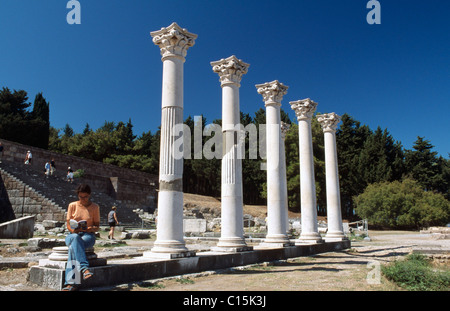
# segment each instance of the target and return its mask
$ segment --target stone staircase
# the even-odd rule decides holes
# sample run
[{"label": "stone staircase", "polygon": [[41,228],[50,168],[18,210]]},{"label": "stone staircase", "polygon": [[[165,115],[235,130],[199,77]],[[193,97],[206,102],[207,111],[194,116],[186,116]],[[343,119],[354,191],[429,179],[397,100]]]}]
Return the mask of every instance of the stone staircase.
[{"label": "stone staircase", "polygon": [[[3,161],[0,165],[0,170],[9,198],[17,217],[24,215],[37,215],[36,221],[50,220],[65,221],[65,213],[70,202],[78,200],[75,190],[78,184],[83,183],[83,178],[78,178],[72,183],[66,181],[66,172],[57,170],[52,177],[44,175],[44,168],[39,169],[33,166],[15,162]],[[117,213],[119,221],[121,225],[134,226],[140,226],[142,222],[136,213],[123,202],[115,199],[104,193],[98,192],[92,189],[91,200],[100,206],[100,211],[101,225],[107,225],[107,215],[113,205],[118,207]]]}]

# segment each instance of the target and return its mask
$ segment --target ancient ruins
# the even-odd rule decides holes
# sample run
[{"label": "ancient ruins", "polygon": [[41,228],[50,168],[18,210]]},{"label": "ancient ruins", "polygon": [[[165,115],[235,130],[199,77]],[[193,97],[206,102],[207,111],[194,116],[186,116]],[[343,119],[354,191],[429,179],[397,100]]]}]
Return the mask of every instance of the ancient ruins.
[{"label": "ancient ruins", "polygon": [[[216,246],[209,252],[196,253],[187,249],[185,244],[183,228],[183,158],[175,157],[175,139],[179,133],[174,130],[176,125],[183,123],[183,79],[187,50],[194,45],[198,35],[189,32],[174,23],[167,27],[150,33],[154,42],[160,49],[163,66],[162,89],[162,105],[157,236],[153,248],[138,258],[115,261],[113,266],[94,257],[93,269],[97,275],[94,279],[95,285],[115,284],[164,276],[188,273],[293,257],[348,248],[350,244],[343,232],[339,198],[339,184],[335,134],[340,117],[333,113],[321,115],[319,119],[324,131],[326,160],[326,179],[328,211],[328,232],[323,240],[318,230],[311,125],[311,119],[318,104],[308,98],[289,103],[297,116],[299,128],[299,146],[301,181],[301,234],[298,240],[290,241],[288,233],[286,169],[284,146],[284,137],[288,126],[280,121],[280,110],[282,98],[287,92],[288,87],[276,80],[256,85],[257,92],[262,95],[266,110],[267,166],[268,197],[267,201],[268,227],[267,236],[258,247],[247,246],[244,235],[243,212],[242,163],[238,155],[238,142],[240,134],[237,126],[240,122],[239,90],[243,76],[250,66],[234,56],[211,62],[213,72],[218,73],[222,94],[222,123],[223,139],[221,213],[221,235]],[[56,254],[30,270],[30,279],[36,283],[57,288],[62,279],[62,263],[67,257],[64,246],[54,250]]]},{"label": "ancient ruins", "polygon": [[[194,45],[198,35],[193,34],[173,23],[168,27],[151,33],[154,43],[160,47],[163,64],[161,136],[160,159],[160,188],[158,204],[158,217],[157,240],[151,253],[145,255],[150,257],[161,253],[171,258],[196,255],[185,248],[183,237],[183,226],[182,159],[174,158],[174,126],[183,122],[183,66],[188,49]],[[248,251],[252,248],[247,246],[244,238],[242,186],[242,163],[238,155],[238,125],[240,121],[239,90],[242,78],[247,72],[250,65],[232,55],[227,58],[211,62],[212,70],[218,74],[222,93],[222,128],[224,141],[222,163],[222,200],[221,235],[215,251],[233,252]],[[282,97],[287,93],[288,86],[276,81],[256,85],[257,92],[262,95],[266,109],[267,166],[268,200],[267,198],[268,232],[262,247],[286,247],[292,244],[287,234],[287,205],[286,168],[281,127],[280,109]],[[290,103],[298,118],[300,155],[302,233],[296,244],[324,242],[318,230],[311,125],[311,120],[318,104],[308,98]],[[335,133],[339,118],[335,113],[320,116],[320,121],[324,131],[325,139],[328,213],[330,219],[326,240],[344,240],[340,210]]]}]

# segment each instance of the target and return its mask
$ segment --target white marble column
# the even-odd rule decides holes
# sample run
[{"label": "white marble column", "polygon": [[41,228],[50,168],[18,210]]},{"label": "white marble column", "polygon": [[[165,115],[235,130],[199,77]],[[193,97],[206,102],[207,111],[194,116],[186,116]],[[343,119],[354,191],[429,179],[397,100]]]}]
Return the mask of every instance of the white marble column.
[{"label": "white marble column", "polygon": [[281,163],[285,163],[284,164],[280,173],[281,175],[281,182],[283,183],[282,188],[284,188],[283,192],[282,194],[285,202],[285,206],[286,232],[286,233],[289,238],[289,230],[290,224],[289,226],[288,207],[288,199],[287,180],[286,165],[285,144],[285,140],[286,134],[290,128],[290,124],[284,123],[286,122],[281,121],[281,137],[282,141],[281,146]]},{"label": "white marble column", "polygon": [[266,111],[266,135],[267,169],[267,207],[268,231],[264,242],[259,245],[265,247],[284,247],[291,244],[287,235],[286,220],[287,214],[286,200],[285,195],[287,190],[285,169],[284,142],[281,136],[281,121],[280,110],[282,97],[287,93],[288,87],[276,80],[271,82],[256,85],[257,92],[262,95],[265,103]]},{"label": "white marble column", "polygon": [[235,252],[250,250],[252,248],[246,245],[243,226],[243,200],[242,177],[242,160],[238,155],[238,146],[240,118],[239,89],[242,76],[247,73],[249,65],[238,59],[234,55],[222,60],[211,62],[212,70],[219,75],[222,89],[222,120],[223,142],[222,174],[221,197],[221,237],[216,247],[213,248],[214,251]]},{"label": "white marble column", "polygon": [[326,184],[327,204],[327,217],[328,229],[325,237],[325,241],[341,241],[346,239],[343,229],[341,213],[340,194],[338,166],[336,143],[336,130],[337,126],[340,121],[340,117],[334,113],[329,113],[316,116],[323,129],[324,135],[325,159]]},{"label": "white marble column", "polygon": [[301,234],[296,243],[322,243],[323,241],[318,231],[316,196],[314,169],[314,165],[312,141],[311,122],[312,118],[318,104],[308,98],[306,99],[290,102],[292,108],[295,112],[298,120],[299,134],[299,149],[300,171],[300,183],[301,205]]},{"label": "white marble column", "polygon": [[174,133],[174,126],[183,123],[183,68],[188,48],[193,46],[197,36],[180,27],[175,22],[168,27],[150,33],[153,38],[153,42],[160,47],[161,51],[163,66],[162,95],[162,115],[161,124],[160,155],[157,234],[157,238],[151,251],[144,253],[144,256],[153,257],[176,258],[196,255],[185,247],[183,227],[183,190],[182,186],[183,164],[183,158],[175,156],[174,142],[178,133]]}]

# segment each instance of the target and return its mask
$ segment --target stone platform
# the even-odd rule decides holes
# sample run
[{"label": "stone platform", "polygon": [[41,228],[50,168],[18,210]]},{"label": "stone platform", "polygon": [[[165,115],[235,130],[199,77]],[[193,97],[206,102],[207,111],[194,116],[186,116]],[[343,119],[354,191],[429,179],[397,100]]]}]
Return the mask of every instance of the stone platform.
[{"label": "stone platform", "polygon": [[[312,244],[298,245],[281,248],[255,248],[251,251],[231,253],[217,252],[201,252],[196,254],[198,256],[173,259],[163,259],[144,257],[137,257],[130,259],[124,259],[108,260],[106,265],[95,266],[90,269],[94,274],[94,277],[87,281],[82,281],[79,287],[83,289],[98,287],[112,286],[116,285],[185,274],[217,270],[258,263],[280,260],[348,249],[351,245],[350,241],[346,240],[344,241],[323,243],[321,244]],[[40,286],[60,290],[64,282],[64,268],[41,266],[32,266],[29,272],[29,281]]]}]

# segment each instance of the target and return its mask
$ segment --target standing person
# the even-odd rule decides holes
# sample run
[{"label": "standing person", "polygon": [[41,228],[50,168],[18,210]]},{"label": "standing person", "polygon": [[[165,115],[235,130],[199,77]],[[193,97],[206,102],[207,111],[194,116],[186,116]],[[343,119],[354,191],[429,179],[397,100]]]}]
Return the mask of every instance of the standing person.
[{"label": "standing person", "polygon": [[67,179],[68,183],[70,181],[72,184],[73,180],[73,171],[70,166],[69,168],[68,166]]},{"label": "standing person", "polygon": [[28,150],[26,156],[25,160],[25,164],[27,164],[31,165],[32,161],[32,154],[30,150]]},{"label": "standing person", "polygon": [[108,222],[110,227],[110,231],[108,237],[109,239],[113,239],[114,241],[114,232],[115,226],[119,224],[119,220],[118,222],[117,217],[116,211],[117,207],[115,206],[113,206],[111,211],[109,212],[108,217]]},{"label": "standing person", "polygon": [[96,239],[94,233],[99,230],[100,220],[100,214],[98,205],[90,201],[91,190],[89,185],[81,184],[76,190],[79,200],[69,204],[67,214],[67,228],[71,233],[66,237],[65,242],[68,247],[68,260],[65,273],[65,285],[62,291],[72,291],[77,290],[77,275],[81,274],[84,280],[91,278],[93,274],[89,269],[89,263],[86,257],[85,249],[94,246]]},{"label": "standing person", "polygon": [[4,148],[1,142],[0,143],[0,163],[2,163],[3,153]]},{"label": "standing person", "polygon": [[45,167],[45,174],[47,178],[50,174],[50,163],[48,162],[46,162]]},{"label": "standing person", "polygon": [[53,157],[50,163],[50,167],[51,165],[50,170],[50,175],[54,175],[53,174],[56,170],[55,159],[54,161]]}]

